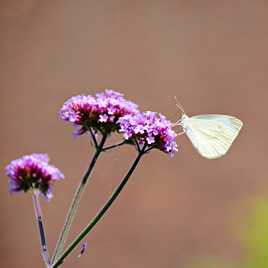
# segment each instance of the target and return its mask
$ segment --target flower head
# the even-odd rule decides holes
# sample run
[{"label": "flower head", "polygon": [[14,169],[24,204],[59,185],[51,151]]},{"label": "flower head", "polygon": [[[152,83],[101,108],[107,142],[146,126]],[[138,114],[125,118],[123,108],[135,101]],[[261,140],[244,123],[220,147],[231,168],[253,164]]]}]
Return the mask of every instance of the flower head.
[{"label": "flower head", "polygon": [[172,129],[172,123],[166,119],[166,117],[160,114],[153,112],[148,111],[144,113],[139,113],[135,115],[127,115],[119,119],[120,128],[119,130],[123,135],[125,139],[131,142],[137,141],[141,145],[147,144],[148,148],[155,148],[159,149],[164,152],[172,155],[178,150],[176,142],[176,133]]},{"label": "flower head", "polygon": [[44,154],[32,154],[30,155],[26,155],[18,159],[11,161],[10,164],[6,168],[6,174],[9,178],[9,189],[10,193],[22,191],[26,192],[31,189],[37,189],[44,194],[49,201],[52,197],[51,188],[53,181],[63,179],[64,175],[57,168],[52,165],[48,164],[49,160],[48,155]]},{"label": "flower head", "polygon": [[96,94],[96,97],[88,95],[81,95],[73,97],[66,101],[60,111],[60,115],[63,120],[68,121],[72,123],[76,126],[80,127],[79,131],[76,134],[80,135],[86,132],[90,128],[96,131],[104,132],[109,134],[113,131],[117,131],[119,127],[117,123],[118,119],[123,116],[130,114],[135,114],[139,111],[137,105],[130,101],[127,101],[123,96],[123,94],[108,89],[103,92]]}]

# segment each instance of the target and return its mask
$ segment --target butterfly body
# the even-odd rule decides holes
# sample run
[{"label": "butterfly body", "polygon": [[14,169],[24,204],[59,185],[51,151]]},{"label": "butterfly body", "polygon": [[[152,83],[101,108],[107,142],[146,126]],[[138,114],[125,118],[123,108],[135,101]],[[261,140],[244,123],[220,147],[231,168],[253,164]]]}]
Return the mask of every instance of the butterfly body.
[{"label": "butterfly body", "polygon": [[212,114],[200,115],[189,117],[184,112],[178,124],[182,127],[184,132],[190,140],[199,153],[204,157],[210,159],[215,159],[220,157],[226,154],[230,147],[233,142],[239,133],[243,125],[242,121],[235,117],[227,115]]}]

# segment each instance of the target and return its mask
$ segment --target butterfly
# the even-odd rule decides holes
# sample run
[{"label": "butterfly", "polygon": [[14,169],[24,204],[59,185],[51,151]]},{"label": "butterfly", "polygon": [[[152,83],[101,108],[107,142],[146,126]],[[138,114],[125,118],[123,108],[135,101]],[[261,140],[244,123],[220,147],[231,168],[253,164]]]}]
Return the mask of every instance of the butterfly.
[{"label": "butterfly", "polygon": [[193,145],[200,155],[208,159],[216,159],[226,154],[227,152],[238,135],[244,123],[239,119],[233,116],[227,115],[215,114],[211,114],[197,115],[189,117],[184,111],[183,107],[176,99],[177,103],[177,107],[182,111],[182,117],[174,124],[181,126],[183,130],[181,134],[185,134],[190,140]]}]

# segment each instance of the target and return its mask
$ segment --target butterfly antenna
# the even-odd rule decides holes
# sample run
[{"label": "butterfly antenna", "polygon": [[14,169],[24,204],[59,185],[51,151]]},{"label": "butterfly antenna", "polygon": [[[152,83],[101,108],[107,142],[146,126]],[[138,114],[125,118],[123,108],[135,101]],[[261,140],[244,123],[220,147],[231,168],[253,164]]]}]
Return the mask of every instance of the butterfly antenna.
[{"label": "butterfly antenna", "polygon": [[[174,96],[176,104],[177,108],[178,107],[182,114],[183,116],[185,113],[185,111],[183,106],[178,100],[176,96]],[[178,121],[173,124],[175,126],[177,126],[181,124],[182,119],[181,117]]]},{"label": "butterfly antenna", "polygon": [[174,97],[175,99],[176,105],[182,113],[183,114],[185,114],[185,111],[183,106],[178,100],[176,96]]}]

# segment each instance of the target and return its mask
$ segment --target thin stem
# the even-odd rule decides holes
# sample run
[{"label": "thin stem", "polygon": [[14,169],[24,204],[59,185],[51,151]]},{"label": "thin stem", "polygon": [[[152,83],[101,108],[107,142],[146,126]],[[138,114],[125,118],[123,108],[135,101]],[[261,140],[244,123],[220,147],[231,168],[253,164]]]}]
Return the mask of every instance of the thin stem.
[{"label": "thin stem", "polygon": [[65,242],[70,230],[71,225],[73,221],[78,208],[79,203],[81,199],[82,194],[84,191],[90,175],[92,171],[101,152],[107,137],[107,135],[103,135],[102,139],[99,145],[96,149],[95,153],[86,172],[82,178],[75,193],[71,204],[66,217],[65,222],[56,246],[51,262],[52,263],[59,257],[62,252],[64,245]]},{"label": "thin stem", "polygon": [[124,145],[126,142],[127,141],[123,141],[120,143],[116,144],[103,148],[102,151],[104,152],[117,147]]},{"label": "thin stem", "polygon": [[128,181],[130,177],[133,173],[139,162],[143,154],[144,154],[145,146],[144,147],[139,153],[137,157],[133,163],[130,169],[126,175],[113,193],[110,198],[106,203],[99,211],[89,224],[87,225],[77,237],[68,247],[64,252],[59,259],[58,259],[52,264],[51,268],[55,268],[61,265],[65,259],[77,246],[84,238],[93,228],[102,218],[113,203],[119,195]]},{"label": "thin stem", "polygon": [[156,148],[156,146],[152,146],[148,148],[145,150],[145,153],[147,153],[151,151],[152,149]]},{"label": "thin stem", "polygon": [[140,145],[139,146],[138,142],[136,138],[134,138],[134,142],[139,153],[141,152]]},{"label": "thin stem", "polygon": [[91,128],[89,127],[88,129],[92,138],[93,141],[96,149],[99,147],[96,137]]},{"label": "thin stem", "polygon": [[38,228],[39,232],[40,242],[41,254],[45,263],[48,268],[49,266],[49,255],[47,246],[45,233],[44,226],[42,218],[42,212],[39,200],[39,191],[33,191],[33,201],[35,213],[36,221]]}]

